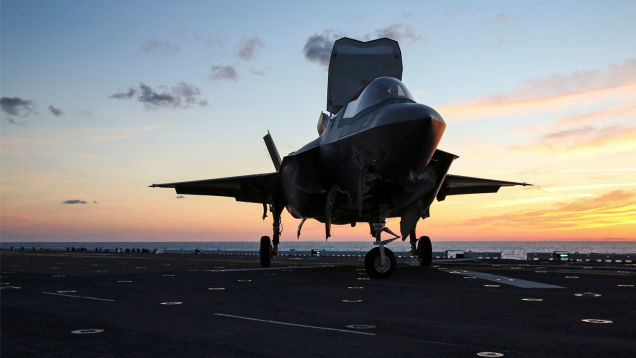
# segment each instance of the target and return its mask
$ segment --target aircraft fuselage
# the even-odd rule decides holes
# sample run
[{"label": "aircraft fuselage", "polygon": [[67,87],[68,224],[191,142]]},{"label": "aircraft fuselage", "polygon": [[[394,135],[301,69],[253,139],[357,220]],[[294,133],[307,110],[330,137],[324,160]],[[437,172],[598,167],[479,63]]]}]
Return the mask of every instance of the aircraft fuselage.
[{"label": "aircraft fuselage", "polygon": [[343,111],[325,123],[325,131],[320,137],[283,159],[280,174],[288,211],[295,217],[314,218],[324,222],[329,213],[329,203],[333,203],[331,210],[331,222],[338,224],[372,221],[380,216],[390,217],[399,215],[399,201],[406,188],[415,184],[416,177],[425,172],[445,129],[445,123],[439,114],[430,107],[407,100],[388,100],[372,107],[350,118],[345,118]]}]

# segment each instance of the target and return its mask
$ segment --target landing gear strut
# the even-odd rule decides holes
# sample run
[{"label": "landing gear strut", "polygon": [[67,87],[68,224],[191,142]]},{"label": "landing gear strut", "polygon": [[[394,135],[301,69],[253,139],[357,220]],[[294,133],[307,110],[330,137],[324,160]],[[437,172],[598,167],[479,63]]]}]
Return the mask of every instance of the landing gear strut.
[{"label": "landing gear strut", "polygon": [[[382,221],[380,222],[371,224],[372,233],[376,240],[374,244],[379,246],[369,251],[365,257],[364,263],[367,274],[373,278],[387,278],[394,272],[396,265],[396,258],[392,251],[384,246],[398,238],[399,237],[384,226],[386,222]],[[381,233],[384,231],[396,236],[394,238],[382,241],[381,238]]]}]

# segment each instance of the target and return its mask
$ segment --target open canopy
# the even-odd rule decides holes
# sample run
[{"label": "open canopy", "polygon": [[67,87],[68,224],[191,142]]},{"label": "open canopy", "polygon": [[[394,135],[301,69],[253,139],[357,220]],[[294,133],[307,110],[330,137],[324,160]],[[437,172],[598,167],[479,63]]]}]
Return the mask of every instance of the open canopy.
[{"label": "open canopy", "polygon": [[327,110],[331,113],[335,113],[356,97],[370,82],[379,77],[384,76],[402,79],[402,64],[400,47],[396,41],[386,38],[379,39],[366,42],[359,41],[348,38],[341,38],[334,43],[329,64],[327,101]]}]

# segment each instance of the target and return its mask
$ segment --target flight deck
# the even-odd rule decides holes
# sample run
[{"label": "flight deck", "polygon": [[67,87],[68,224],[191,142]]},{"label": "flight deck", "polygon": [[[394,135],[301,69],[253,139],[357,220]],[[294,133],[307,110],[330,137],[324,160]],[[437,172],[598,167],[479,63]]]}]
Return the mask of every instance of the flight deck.
[{"label": "flight deck", "polygon": [[435,260],[432,268],[420,268],[416,259],[398,259],[399,270],[389,279],[369,279],[360,257],[278,257],[269,268],[260,268],[257,257],[241,256],[154,254],[37,252],[3,252],[1,256],[1,357],[326,357],[352,356],[367,357],[502,357],[636,357],[636,268],[631,264],[615,265],[584,263],[561,264],[515,260]]}]

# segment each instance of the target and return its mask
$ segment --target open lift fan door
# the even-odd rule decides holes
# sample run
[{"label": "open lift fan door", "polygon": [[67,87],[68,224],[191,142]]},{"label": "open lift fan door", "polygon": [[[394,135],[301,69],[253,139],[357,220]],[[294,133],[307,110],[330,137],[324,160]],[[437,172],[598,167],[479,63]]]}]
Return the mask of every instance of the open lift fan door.
[{"label": "open lift fan door", "polygon": [[347,38],[341,38],[335,42],[332,51],[329,65],[327,103],[327,110],[331,113],[336,113],[357,95],[369,83],[377,77],[386,76],[393,77],[401,80],[403,67],[399,45],[396,41],[386,38],[363,42]]}]

